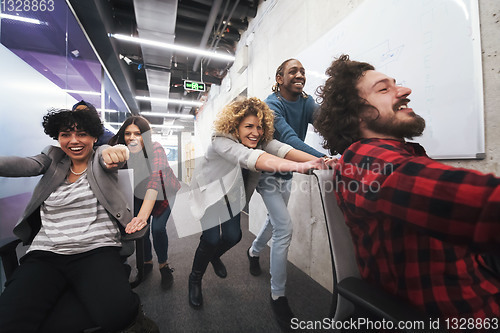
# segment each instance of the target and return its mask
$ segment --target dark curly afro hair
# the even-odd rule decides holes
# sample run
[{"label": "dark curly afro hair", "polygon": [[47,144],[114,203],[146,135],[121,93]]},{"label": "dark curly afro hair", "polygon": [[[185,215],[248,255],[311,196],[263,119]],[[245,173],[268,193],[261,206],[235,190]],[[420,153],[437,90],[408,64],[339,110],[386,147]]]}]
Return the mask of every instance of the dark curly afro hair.
[{"label": "dark curly afro hair", "polygon": [[98,139],[104,132],[102,124],[98,114],[95,110],[86,109],[73,111],[65,109],[56,110],[52,109],[43,117],[42,125],[46,134],[55,140],[58,140],[59,134],[61,131],[78,129],[86,132],[91,136]]}]

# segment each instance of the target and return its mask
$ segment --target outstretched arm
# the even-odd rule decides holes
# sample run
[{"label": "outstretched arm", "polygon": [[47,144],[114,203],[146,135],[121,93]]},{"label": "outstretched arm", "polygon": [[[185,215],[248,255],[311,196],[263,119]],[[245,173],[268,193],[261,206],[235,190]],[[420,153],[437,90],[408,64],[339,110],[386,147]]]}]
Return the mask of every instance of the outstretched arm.
[{"label": "outstretched arm", "polygon": [[125,233],[133,233],[144,228],[147,224],[152,211],[155,204],[158,193],[158,191],[149,188],[146,192],[145,197],[142,204],[139,212],[136,217],[133,218],[127,225],[125,229]]},{"label": "outstretched arm", "polygon": [[279,141],[286,143],[298,150],[304,151],[313,155],[317,157],[323,156],[324,154],[318,151],[307,144],[299,138],[297,134],[286,121],[282,116],[275,112],[276,116],[274,122],[275,129],[278,136]]},{"label": "outstretched arm", "polygon": [[[282,142],[290,145],[294,148],[308,153],[317,157],[323,156],[324,154],[318,151],[304,142],[290,125],[285,118],[286,110],[284,105],[278,101],[266,100],[266,103],[269,105],[270,109],[274,111],[275,116],[274,120],[275,134],[275,138]],[[318,105],[314,103],[312,99],[308,99],[304,112],[306,113],[303,125],[307,127],[307,123],[313,123],[313,115]]]},{"label": "outstretched arm", "polygon": [[305,162],[315,160],[319,157],[315,156],[297,149],[292,149],[285,155],[285,159],[297,162]]},{"label": "outstretched arm", "polygon": [[[327,167],[323,158],[314,158],[314,160],[309,160],[302,162],[296,162],[289,159],[283,159],[267,153],[263,153],[258,158],[255,166],[257,170],[261,171],[274,172],[294,172],[307,173],[311,170],[316,169],[326,169]],[[293,150],[286,155],[288,156]]]},{"label": "outstretched arm", "polygon": [[[312,161],[317,159],[318,158],[314,156],[302,151],[294,149],[292,149],[286,154],[285,159],[297,162],[301,162]],[[323,157],[322,158],[325,162],[327,167],[331,169],[333,169],[338,160],[337,158]]]}]

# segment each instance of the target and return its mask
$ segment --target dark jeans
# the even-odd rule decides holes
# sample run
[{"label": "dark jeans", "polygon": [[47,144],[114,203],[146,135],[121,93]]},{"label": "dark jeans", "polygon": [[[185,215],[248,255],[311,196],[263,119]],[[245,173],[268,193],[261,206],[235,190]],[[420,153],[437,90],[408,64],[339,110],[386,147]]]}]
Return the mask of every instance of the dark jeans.
[{"label": "dark jeans", "polygon": [[[170,205],[161,215],[157,216],[152,216],[150,231],[153,241],[153,245],[159,264],[167,262],[168,258],[168,237],[166,229],[166,225],[171,212]],[[144,237],[144,241],[145,261],[151,261],[153,257],[152,252],[152,246],[151,241],[149,235],[146,237]],[[136,217],[139,212],[143,201],[135,198],[134,203],[134,211]]]},{"label": "dark jeans", "polygon": [[[214,246],[218,244],[221,239],[228,244],[236,245],[241,238],[240,213],[226,221],[209,228],[205,230],[204,219],[208,218],[209,215],[211,219],[216,218],[214,214],[206,214],[202,219],[203,232],[201,238],[206,242]],[[221,209],[227,209],[224,204]],[[206,212],[210,213],[209,209],[216,207],[210,207]],[[211,220],[209,225],[213,225],[213,221]]]},{"label": "dark jeans", "polygon": [[0,332],[80,332],[84,329],[97,326],[111,332],[122,330],[131,324],[137,316],[140,303],[138,296],[131,289],[119,253],[119,248],[103,247],[80,254],[70,255],[62,255],[44,251],[33,251],[21,258],[21,263],[7,282],[5,290],[0,296]]}]

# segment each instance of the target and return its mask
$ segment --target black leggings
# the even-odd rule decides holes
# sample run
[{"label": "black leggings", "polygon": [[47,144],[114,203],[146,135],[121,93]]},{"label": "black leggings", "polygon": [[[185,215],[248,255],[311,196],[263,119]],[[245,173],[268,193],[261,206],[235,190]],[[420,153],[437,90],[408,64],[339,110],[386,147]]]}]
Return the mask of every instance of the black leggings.
[{"label": "black leggings", "polygon": [[123,329],[130,325],[136,317],[140,303],[138,296],[131,289],[119,253],[119,248],[103,247],[80,254],[70,255],[62,255],[44,251],[31,251],[21,259],[21,263],[7,282],[5,290],[0,296],[0,332],[77,332],[94,327],[100,327],[105,331],[115,332]]}]

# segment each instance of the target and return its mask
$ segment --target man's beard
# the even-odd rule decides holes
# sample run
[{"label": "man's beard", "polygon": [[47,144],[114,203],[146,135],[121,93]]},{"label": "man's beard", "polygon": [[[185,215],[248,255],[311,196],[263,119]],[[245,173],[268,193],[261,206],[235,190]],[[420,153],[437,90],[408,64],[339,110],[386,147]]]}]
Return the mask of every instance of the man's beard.
[{"label": "man's beard", "polygon": [[[377,117],[373,119],[365,119],[367,129],[374,131],[374,132],[391,136],[398,138],[405,138],[412,139],[415,137],[421,136],[425,128],[425,120],[420,116],[413,112],[408,114],[413,117],[410,119],[401,120],[396,117],[396,112],[392,117],[385,119],[381,119]],[[403,110],[398,112],[404,112]]]}]

